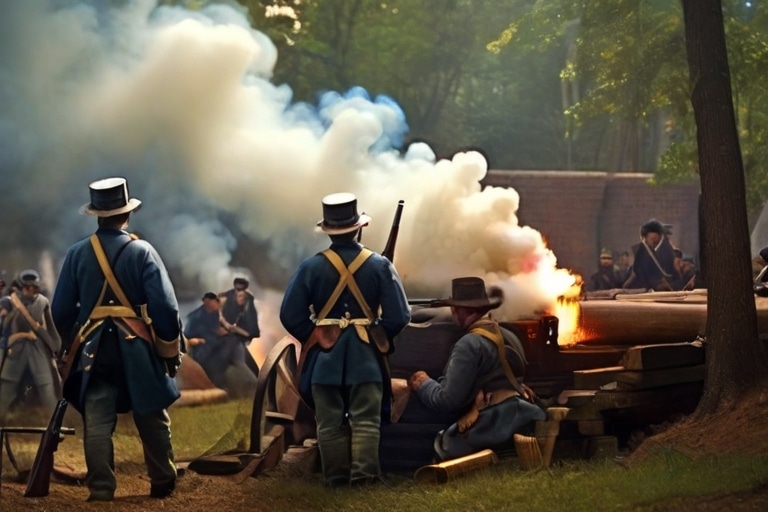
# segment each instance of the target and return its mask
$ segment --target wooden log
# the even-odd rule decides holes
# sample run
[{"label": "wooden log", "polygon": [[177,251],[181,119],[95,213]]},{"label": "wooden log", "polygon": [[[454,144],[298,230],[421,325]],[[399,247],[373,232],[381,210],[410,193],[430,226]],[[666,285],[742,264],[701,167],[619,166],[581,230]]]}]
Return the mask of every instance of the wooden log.
[{"label": "wooden log", "polygon": [[648,370],[698,365],[704,364],[705,358],[703,345],[699,342],[688,343],[658,344],[630,347],[625,353],[621,364],[628,370]]},{"label": "wooden log", "polygon": [[654,370],[632,371],[621,372],[616,375],[619,390],[634,390],[645,389],[689,382],[698,382],[704,380],[706,373],[706,365],[700,363],[700,365],[669,368]]},{"label": "wooden log", "polygon": [[[706,323],[706,294],[699,290],[688,292],[656,292],[639,295],[633,294],[617,295],[615,300],[590,300],[580,302],[580,331],[573,340],[561,340],[571,342],[622,345],[669,343],[692,341],[698,336],[704,336]],[[768,334],[768,297],[755,297],[759,334]]]},{"label": "wooden log", "polygon": [[414,473],[414,481],[420,484],[434,483],[435,484],[444,484],[456,478],[471,472],[488,467],[498,462],[498,457],[492,450],[487,449],[463,457],[449,460],[436,464],[427,465],[420,468]]},{"label": "wooden log", "polygon": [[704,334],[706,322],[706,304],[640,302],[608,300],[580,301],[579,332],[576,336],[580,344],[609,343],[615,345],[631,345],[669,343],[691,341]]}]

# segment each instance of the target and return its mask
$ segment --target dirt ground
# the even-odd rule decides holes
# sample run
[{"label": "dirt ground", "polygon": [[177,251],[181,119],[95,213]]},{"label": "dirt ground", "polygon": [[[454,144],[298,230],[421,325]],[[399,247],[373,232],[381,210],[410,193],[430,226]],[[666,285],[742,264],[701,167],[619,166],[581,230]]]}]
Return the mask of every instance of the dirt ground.
[{"label": "dirt ground", "polygon": [[[25,485],[5,477],[0,488],[0,511],[39,511],[58,512],[109,508],[113,510],[152,510],[171,509],[189,512],[220,510],[236,511],[255,510],[253,501],[266,477],[274,483],[274,477],[264,475],[239,482],[230,477],[201,475],[187,469],[179,480],[175,494],[166,500],[153,500],[148,497],[149,487],[143,464],[117,460],[118,488],[115,501],[111,503],[85,503],[89,492],[83,484],[54,477],[51,482],[50,493],[46,498],[23,498]],[[757,397],[747,402],[702,424],[684,420],[644,440],[624,462],[629,466],[649,456],[661,447],[674,449],[694,458],[709,454],[747,453],[754,454],[768,454],[768,397]],[[745,492],[676,500],[649,506],[646,510],[691,512],[726,511],[748,512],[768,510],[768,476],[762,487]],[[65,438],[56,454],[56,464],[76,473],[85,471],[80,440]],[[222,496],[226,496],[226,507],[222,503]],[[5,467],[7,473],[13,473],[12,468]],[[289,459],[280,465],[292,464]]]}]

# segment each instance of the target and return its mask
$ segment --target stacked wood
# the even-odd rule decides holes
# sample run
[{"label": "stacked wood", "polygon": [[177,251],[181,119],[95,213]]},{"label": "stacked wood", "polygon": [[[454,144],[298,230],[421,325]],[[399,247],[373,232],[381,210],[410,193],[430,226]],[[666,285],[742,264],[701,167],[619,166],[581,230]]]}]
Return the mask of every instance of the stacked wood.
[{"label": "stacked wood", "polygon": [[564,426],[570,424],[570,433],[584,441],[593,438],[602,438],[608,430],[607,426],[642,424],[650,425],[668,420],[679,414],[687,414],[693,411],[701,395],[706,372],[704,350],[701,342],[640,345],[627,348],[619,365],[601,368],[574,371],[574,389],[566,390],[559,394],[557,403],[570,409],[563,423]]}]

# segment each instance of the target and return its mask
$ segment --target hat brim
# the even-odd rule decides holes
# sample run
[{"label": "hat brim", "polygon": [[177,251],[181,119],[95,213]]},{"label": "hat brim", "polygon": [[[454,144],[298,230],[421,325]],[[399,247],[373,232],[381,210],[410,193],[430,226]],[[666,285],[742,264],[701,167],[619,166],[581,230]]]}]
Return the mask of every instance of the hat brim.
[{"label": "hat brim", "polygon": [[332,227],[325,224],[323,220],[318,221],[316,225],[316,231],[325,233],[329,235],[338,235],[353,232],[366,225],[372,220],[367,214],[360,214],[358,221],[354,225],[339,227]]},{"label": "hat brim", "polygon": [[127,213],[136,209],[142,204],[140,200],[131,197],[126,205],[120,208],[111,210],[96,210],[91,207],[91,203],[84,204],[80,209],[80,213],[98,217],[108,217],[125,213]]},{"label": "hat brim", "polygon": [[480,308],[484,308],[493,309],[497,308],[503,303],[503,298],[476,299],[462,300],[456,300],[449,298],[444,299],[439,299],[431,302],[429,307],[435,307],[452,306],[457,307]]}]

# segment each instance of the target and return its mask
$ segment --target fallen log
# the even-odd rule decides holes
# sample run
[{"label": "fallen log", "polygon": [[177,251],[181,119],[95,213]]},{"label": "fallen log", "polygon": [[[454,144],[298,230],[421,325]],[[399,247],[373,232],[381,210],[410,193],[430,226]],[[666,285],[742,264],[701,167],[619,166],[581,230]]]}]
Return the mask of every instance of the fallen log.
[{"label": "fallen log", "polygon": [[706,320],[706,304],[674,303],[676,304],[643,301],[635,302],[627,300],[594,300],[580,303],[579,342],[590,343],[609,343],[615,345],[638,345],[692,341],[705,332]]}]

